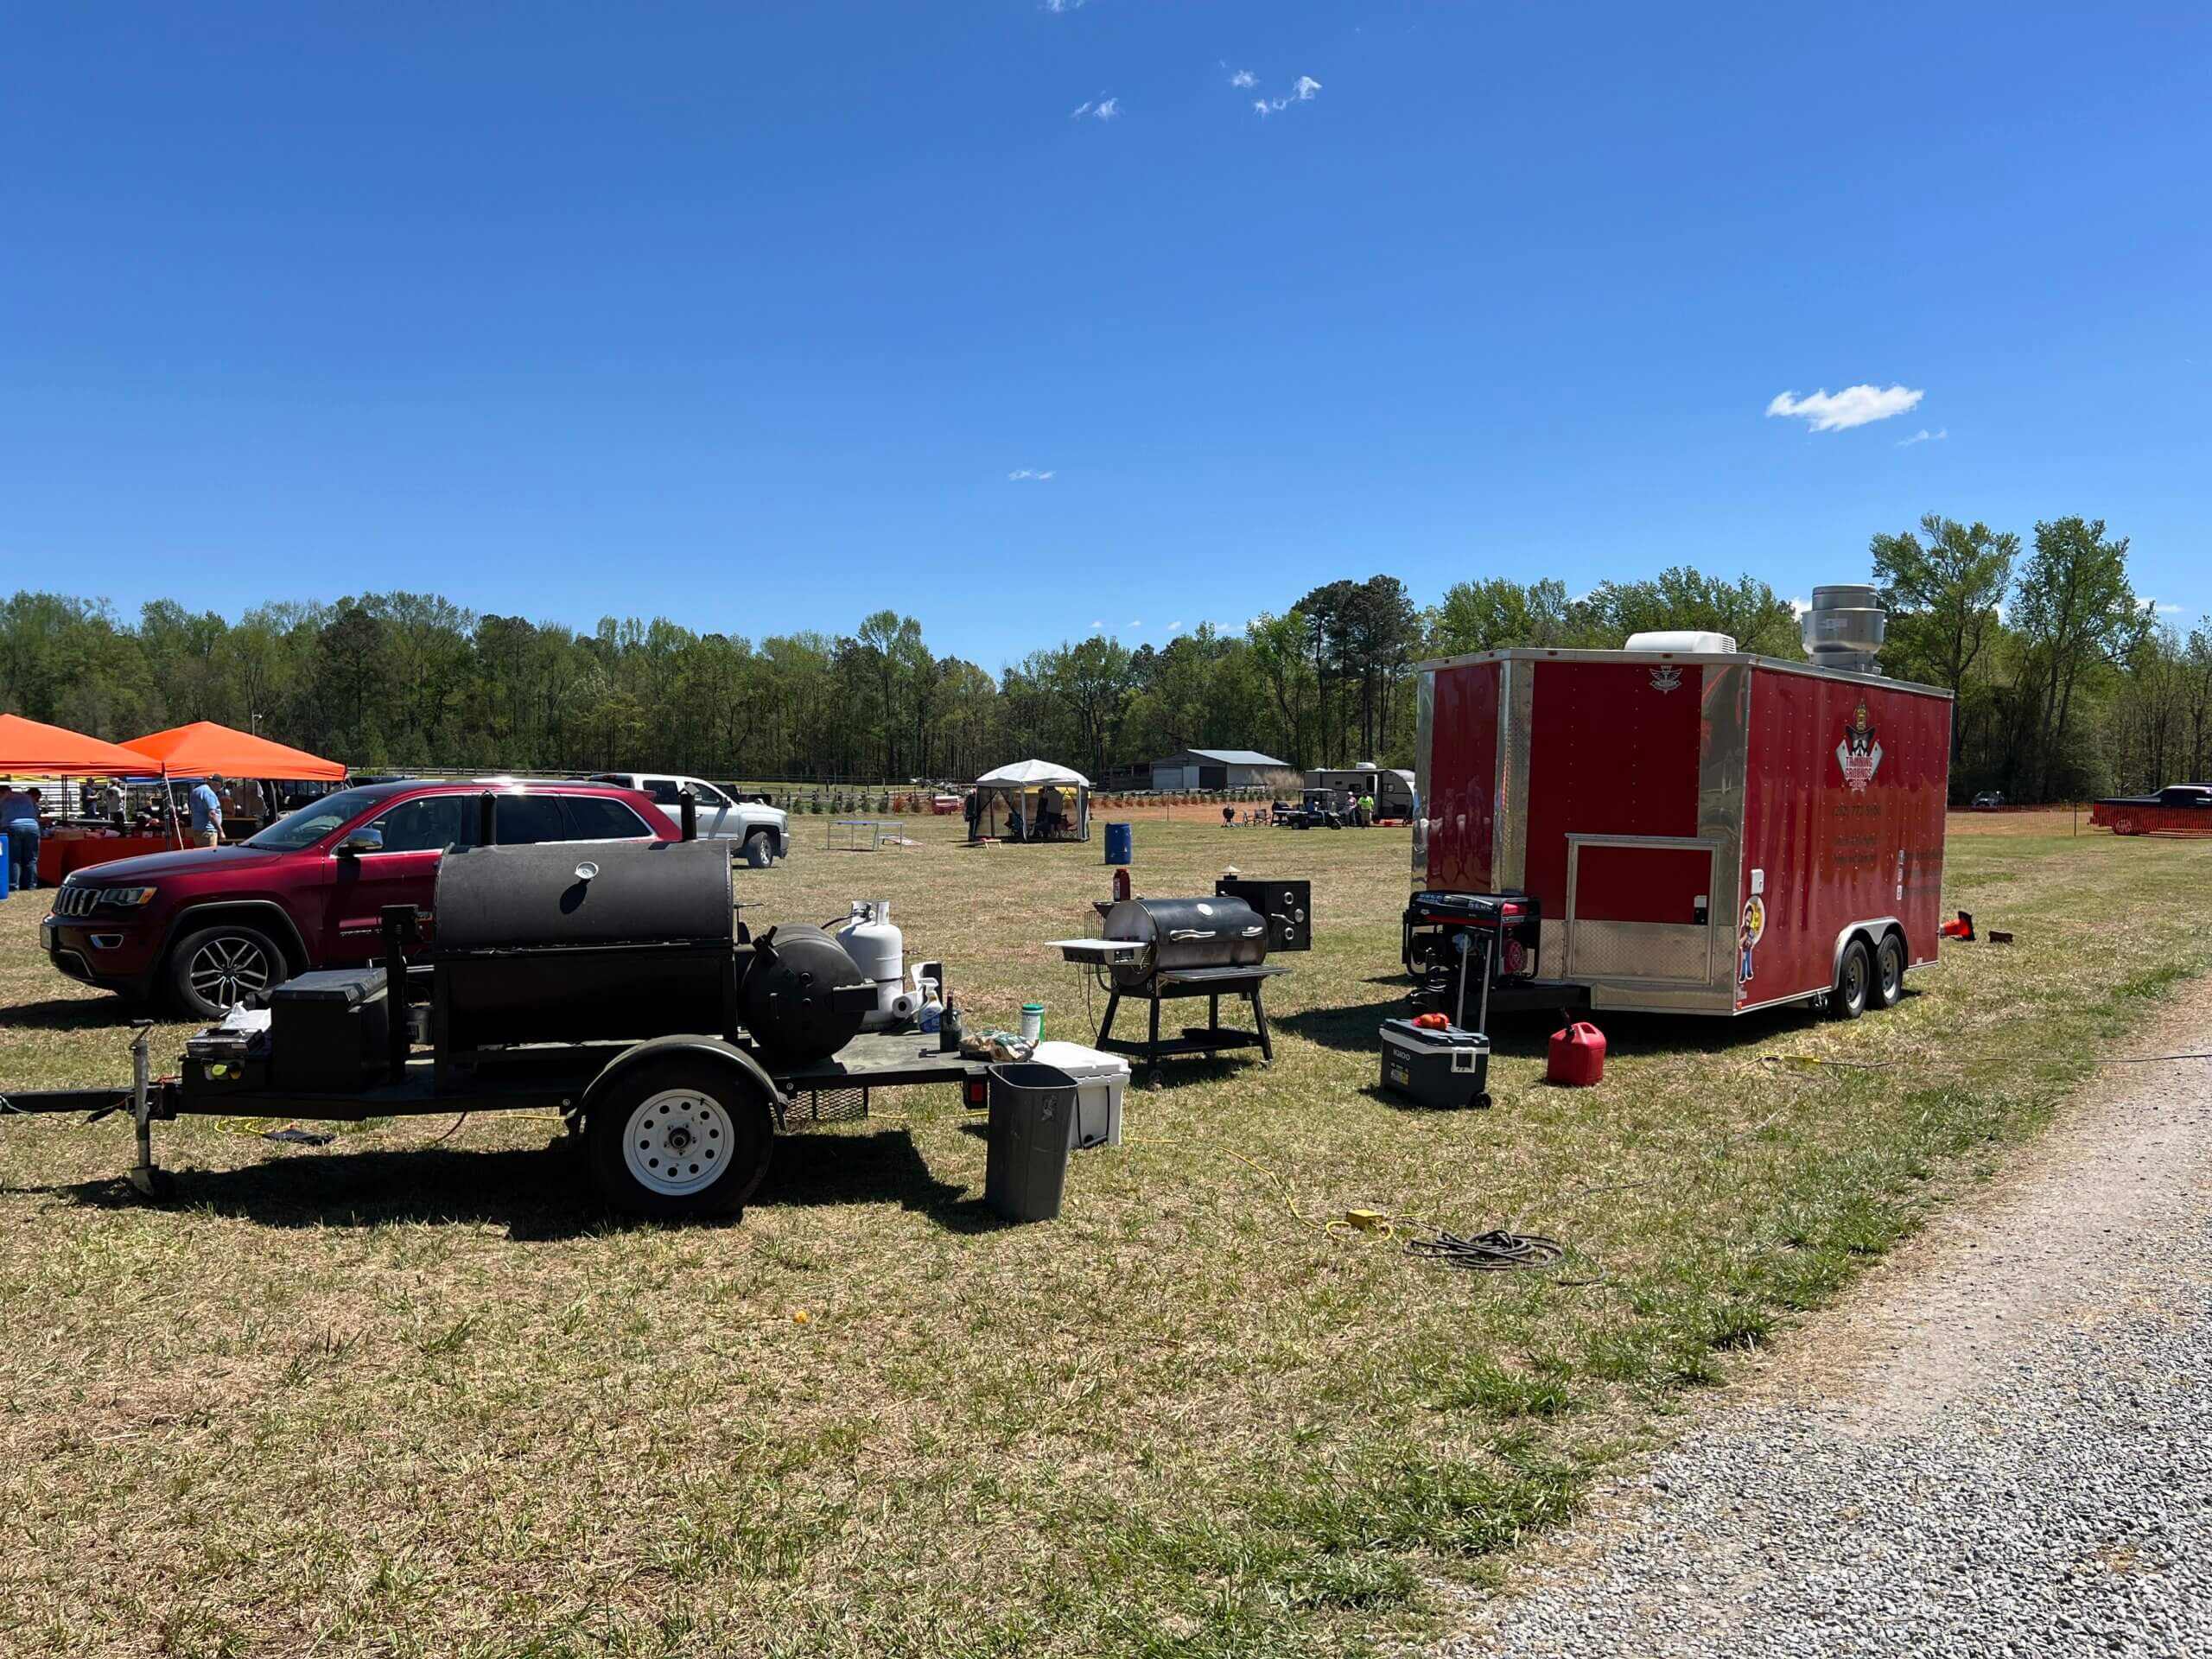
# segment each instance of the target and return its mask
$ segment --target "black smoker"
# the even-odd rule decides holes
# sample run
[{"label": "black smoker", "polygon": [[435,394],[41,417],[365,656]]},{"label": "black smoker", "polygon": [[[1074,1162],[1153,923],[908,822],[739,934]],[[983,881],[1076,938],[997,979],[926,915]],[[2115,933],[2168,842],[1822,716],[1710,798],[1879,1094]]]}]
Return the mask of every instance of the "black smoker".
[{"label": "black smoker", "polygon": [[693,841],[672,842],[540,843],[483,847],[446,854],[437,874],[433,1034],[441,1056],[465,1059],[472,1051],[518,1044],[630,1040],[684,1031],[734,1038],[741,1024],[775,1060],[797,1064],[828,1057],[853,1039],[875,1001],[874,988],[834,938],[806,925],[778,926],[759,939],[740,942],[734,921],[726,842]]},{"label": "black smoker", "polygon": [[[1096,1043],[1102,1049],[1144,1058],[1150,1084],[1160,1082],[1159,1061],[1166,1056],[1258,1046],[1266,1062],[1273,1057],[1260,990],[1266,979],[1290,971],[1287,968],[1268,965],[1268,927],[1265,918],[1240,897],[1214,896],[1205,898],[1129,899],[1113,903],[1104,912],[1103,938],[1142,947],[1105,966],[1111,991]],[[1164,1001],[1204,995],[1209,1000],[1209,1024],[1163,1039],[1160,1032],[1160,1004]],[[1149,1005],[1148,1039],[1141,1043],[1118,1041],[1110,1035],[1116,1014],[1124,995],[1143,998]],[[1221,1027],[1219,1003],[1224,994],[1243,998],[1252,1008],[1254,1029],[1247,1031]]]}]

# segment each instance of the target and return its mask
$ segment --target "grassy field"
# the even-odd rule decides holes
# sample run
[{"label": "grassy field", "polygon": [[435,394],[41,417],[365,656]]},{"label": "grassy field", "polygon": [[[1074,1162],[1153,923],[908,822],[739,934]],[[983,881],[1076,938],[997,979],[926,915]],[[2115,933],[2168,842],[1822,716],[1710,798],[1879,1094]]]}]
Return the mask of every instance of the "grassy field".
[{"label": "grassy field", "polygon": [[[881,1096],[874,1120],[792,1136],[741,1225],[676,1231],[620,1228],[593,1206],[550,1121],[474,1117],[371,1127],[315,1150],[267,1143],[248,1122],[158,1129],[181,1196],[165,1210],[126,1197],[127,1125],[22,1119],[0,1124],[0,1648],[8,1652],[200,1655],[1295,1655],[1392,1650],[1435,1634],[1440,1581],[1493,1571],[1497,1553],[1565,1516],[1593,1472],[1651,1444],[1691,1391],[1837,1289],[1948,1194],[1987,1173],[2177,982],[2212,967],[2212,845],[2069,837],[2063,815],[2043,828],[1956,823],[1947,893],[2019,943],[1948,947],[1898,1010],[1847,1026],[1788,1014],[1723,1024],[1611,1018],[1607,1081],[1590,1092],[1540,1084],[1544,1021],[1501,1026],[1491,1112],[1424,1115],[1376,1093],[1375,1024],[1399,1007],[1395,919],[1406,887],[1406,832],[1232,831],[1178,820],[1139,828],[1140,887],[1200,892],[1224,867],[1313,878],[1318,946],[1276,989],[1277,1065],[1185,1063],[1165,1090],[1130,1095],[1126,1147],[1079,1155],[1058,1224],[999,1229],[980,1205],[985,1147],[949,1091]],[[909,849],[831,855],[806,836],[788,865],[739,877],[757,918],[829,917],[858,895],[892,898],[912,951],[941,957],[970,1013],[1007,1023],[1034,995],[1057,1036],[1085,1034],[1080,982],[1035,942],[1078,931],[1104,884],[1096,847],[968,849],[940,819]],[[0,1081],[23,1087],[127,1077],[120,1006],[66,985],[35,953],[35,903],[0,905]],[[1560,1274],[1475,1275],[1410,1259],[1393,1238],[1317,1228],[1353,1205],[1469,1230],[1516,1221],[1571,1247]]]}]

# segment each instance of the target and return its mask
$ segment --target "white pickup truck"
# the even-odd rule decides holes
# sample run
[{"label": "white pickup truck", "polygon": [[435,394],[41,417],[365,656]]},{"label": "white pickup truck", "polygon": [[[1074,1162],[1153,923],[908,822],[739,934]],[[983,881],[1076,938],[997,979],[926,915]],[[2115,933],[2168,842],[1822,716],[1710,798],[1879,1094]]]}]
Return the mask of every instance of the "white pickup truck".
[{"label": "white pickup truck", "polygon": [[685,775],[607,772],[592,775],[591,781],[612,784],[643,791],[675,819],[680,811],[680,791],[689,788],[696,802],[697,834],[702,838],[720,838],[737,842],[749,854],[756,838],[765,838],[766,856],[776,859],[788,855],[788,817],[783,810],[755,802],[737,800],[722,789],[705,780]]}]

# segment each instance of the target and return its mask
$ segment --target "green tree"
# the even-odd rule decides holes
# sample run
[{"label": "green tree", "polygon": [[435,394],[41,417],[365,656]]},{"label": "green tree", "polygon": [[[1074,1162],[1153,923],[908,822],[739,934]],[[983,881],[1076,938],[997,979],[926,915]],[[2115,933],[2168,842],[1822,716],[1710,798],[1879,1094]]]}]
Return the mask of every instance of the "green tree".
[{"label": "green tree", "polygon": [[1910,677],[1940,685],[1953,691],[1951,746],[1955,762],[1968,676],[1982,661],[2002,627],[1999,613],[2020,547],[2017,534],[1994,531],[1979,521],[1968,526],[1931,512],[1919,521],[1925,544],[1911,531],[1875,534],[1871,540],[1874,579],[1890,616],[1884,659]]},{"label": "green tree", "polygon": [[2036,524],[2033,550],[2020,576],[2009,620],[2022,639],[2029,671],[2025,706],[2033,719],[2028,756],[2042,796],[2048,799],[2060,780],[2062,760],[2068,751],[2076,691],[2085,680],[2122,663],[2148,626],[2127,577],[2127,538],[2107,539],[2105,521],[2069,517]]}]

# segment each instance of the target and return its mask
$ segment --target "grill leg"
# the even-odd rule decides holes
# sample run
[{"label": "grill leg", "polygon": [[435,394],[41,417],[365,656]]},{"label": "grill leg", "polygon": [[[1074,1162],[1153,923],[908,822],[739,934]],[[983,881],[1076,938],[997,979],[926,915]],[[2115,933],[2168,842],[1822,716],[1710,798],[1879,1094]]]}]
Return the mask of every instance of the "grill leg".
[{"label": "grill leg", "polygon": [[1162,1083],[1159,1061],[1160,998],[1155,995],[1149,999],[1149,1033],[1147,1056],[1148,1069],[1148,1086],[1157,1088]]},{"label": "grill leg", "polygon": [[1111,991],[1095,1041],[1097,1046],[1103,1050],[1107,1046],[1121,999],[1120,991]]},{"label": "grill leg", "polygon": [[1210,1030],[1217,1033],[1220,1028],[1219,1000],[1218,993],[1213,993],[1209,995],[1209,1018]]},{"label": "grill leg", "polygon": [[1263,1065],[1271,1065],[1273,1055],[1267,1020],[1262,1001],[1261,982],[1255,981],[1247,993],[1253,1014],[1255,1032],[1263,1057]]}]

